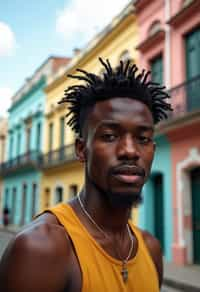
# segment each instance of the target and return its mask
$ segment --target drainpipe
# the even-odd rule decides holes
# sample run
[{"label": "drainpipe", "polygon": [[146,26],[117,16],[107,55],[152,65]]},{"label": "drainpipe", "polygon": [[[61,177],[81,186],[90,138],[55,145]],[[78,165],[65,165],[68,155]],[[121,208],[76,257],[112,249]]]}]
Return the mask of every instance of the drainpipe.
[{"label": "drainpipe", "polygon": [[170,25],[166,23],[170,18],[171,14],[170,9],[170,1],[172,0],[165,0],[165,67],[164,65],[165,71],[165,85],[167,89],[170,89],[171,85],[171,58],[170,43],[171,45],[170,38]]}]

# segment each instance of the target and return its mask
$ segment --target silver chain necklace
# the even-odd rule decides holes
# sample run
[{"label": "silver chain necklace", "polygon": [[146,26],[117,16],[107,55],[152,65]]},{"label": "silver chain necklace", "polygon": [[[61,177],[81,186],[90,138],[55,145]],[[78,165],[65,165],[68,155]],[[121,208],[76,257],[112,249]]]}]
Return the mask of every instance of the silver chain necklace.
[{"label": "silver chain necklace", "polygon": [[[131,243],[131,244],[127,257],[124,259],[122,259],[122,268],[121,273],[124,283],[126,283],[128,279],[128,272],[127,263],[130,258],[131,255],[133,250],[133,237],[131,233],[129,225],[128,224],[126,225],[128,233]],[[98,225],[87,211],[84,206],[82,200],[81,202],[80,194],[78,194],[77,197],[82,210],[84,213],[93,224],[104,236],[108,238],[109,236],[103,231],[101,227],[98,226]]]}]

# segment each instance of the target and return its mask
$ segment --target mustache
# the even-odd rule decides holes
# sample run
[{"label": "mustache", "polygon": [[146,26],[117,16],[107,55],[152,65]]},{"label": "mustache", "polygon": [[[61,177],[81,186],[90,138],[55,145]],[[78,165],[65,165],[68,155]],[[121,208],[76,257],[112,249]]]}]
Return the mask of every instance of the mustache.
[{"label": "mustache", "polygon": [[138,175],[144,177],[145,177],[146,173],[144,169],[144,168],[141,167],[131,163],[125,163],[121,164],[117,166],[111,168],[110,170],[110,174],[112,175],[121,174]]}]

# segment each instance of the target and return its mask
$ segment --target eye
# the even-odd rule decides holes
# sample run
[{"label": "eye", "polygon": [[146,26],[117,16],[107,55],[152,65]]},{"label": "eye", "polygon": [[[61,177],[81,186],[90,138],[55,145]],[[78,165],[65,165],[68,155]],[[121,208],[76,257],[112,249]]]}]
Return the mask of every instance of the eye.
[{"label": "eye", "polygon": [[140,136],[139,137],[139,142],[140,144],[144,144],[144,145],[148,144],[152,142],[152,138],[151,137],[147,137],[142,135]]},{"label": "eye", "polygon": [[112,133],[105,133],[102,135],[102,139],[107,142],[112,142],[116,140],[117,136],[116,134]]}]

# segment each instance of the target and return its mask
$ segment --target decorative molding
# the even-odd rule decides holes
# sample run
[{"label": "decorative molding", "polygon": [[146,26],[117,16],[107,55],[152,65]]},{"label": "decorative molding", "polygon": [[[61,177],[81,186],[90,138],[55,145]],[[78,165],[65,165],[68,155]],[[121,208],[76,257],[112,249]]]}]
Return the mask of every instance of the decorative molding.
[{"label": "decorative molding", "polygon": [[136,47],[136,49],[142,52],[143,53],[144,53],[148,50],[153,47],[157,44],[163,42],[164,44],[165,35],[165,31],[162,29],[159,30],[152,35],[148,37],[141,43]]},{"label": "decorative molding", "polygon": [[183,248],[187,246],[187,259],[188,263],[192,263],[193,257],[193,247],[189,246],[193,238],[193,231],[185,230],[184,223],[184,215],[192,216],[192,209],[191,198],[192,196],[190,186],[190,177],[189,172],[195,167],[200,166],[200,153],[198,148],[192,147],[189,151],[188,156],[182,161],[177,164],[176,170],[177,192],[176,201],[178,228],[178,245]]},{"label": "decorative molding", "polygon": [[188,21],[188,18],[192,17],[193,13],[198,13],[200,8],[200,0],[195,0],[191,1],[188,1],[188,3],[187,5],[183,5],[183,7],[176,15],[172,16],[172,18],[168,21],[168,25],[169,24],[174,27],[177,27],[186,21]]}]

